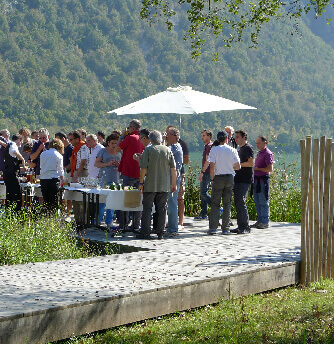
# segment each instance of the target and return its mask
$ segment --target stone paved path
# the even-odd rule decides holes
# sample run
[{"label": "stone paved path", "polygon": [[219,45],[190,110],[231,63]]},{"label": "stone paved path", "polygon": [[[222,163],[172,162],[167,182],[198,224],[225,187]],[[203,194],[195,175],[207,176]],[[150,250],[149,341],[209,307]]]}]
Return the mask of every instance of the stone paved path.
[{"label": "stone paved path", "polygon": [[138,240],[131,236],[112,238],[103,231],[95,229],[86,230],[86,237],[96,240],[105,240],[148,250],[130,253],[84,259],[49,262],[0,267],[0,320],[12,316],[27,315],[53,307],[65,306],[118,295],[128,295],[132,293],[188,283],[259,269],[261,267],[273,267],[288,262],[297,262],[300,258],[300,224],[272,223],[271,228],[263,230],[256,229],[249,235],[209,236],[204,233],[208,225],[207,221],[195,221],[186,217],[185,226],[179,237],[160,240]]}]

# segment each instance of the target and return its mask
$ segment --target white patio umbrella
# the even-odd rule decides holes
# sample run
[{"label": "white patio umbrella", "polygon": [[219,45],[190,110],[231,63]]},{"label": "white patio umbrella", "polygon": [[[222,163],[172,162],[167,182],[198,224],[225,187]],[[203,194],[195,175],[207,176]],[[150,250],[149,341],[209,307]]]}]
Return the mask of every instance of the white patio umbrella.
[{"label": "white patio umbrella", "polygon": [[227,110],[248,109],[257,109],[250,106],[217,96],[193,90],[191,86],[180,86],[176,88],[169,88],[165,91],[148,97],[119,108],[108,112],[109,113],[116,113],[117,115],[153,113],[157,113],[161,114],[166,113],[172,113],[179,114],[180,128],[181,130],[181,114],[198,114],[207,112]]}]

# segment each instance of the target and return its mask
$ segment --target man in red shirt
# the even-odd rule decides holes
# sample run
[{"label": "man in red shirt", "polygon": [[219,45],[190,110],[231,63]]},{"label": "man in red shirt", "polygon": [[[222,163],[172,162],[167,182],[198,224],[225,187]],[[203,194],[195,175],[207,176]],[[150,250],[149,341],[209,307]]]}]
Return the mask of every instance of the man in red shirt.
[{"label": "man in red shirt", "polygon": [[[137,188],[139,187],[140,170],[138,161],[134,160],[133,157],[135,153],[143,153],[144,147],[140,140],[139,131],[141,126],[141,122],[136,119],[132,119],[129,124],[129,133],[119,144],[117,150],[118,152],[122,151],[122,156],[118,170],[121,174],[121,178],[123,179],[123,186],[133,186]],[[141,212],[133,212],[133,229],[139,229],[140,227]],[[123,216],[121,216],[120,220],[122,228],[126,228],[123,224]],[[128,215],[127,211],[125,216],[126,220],[126,225],[128,222]]]}]

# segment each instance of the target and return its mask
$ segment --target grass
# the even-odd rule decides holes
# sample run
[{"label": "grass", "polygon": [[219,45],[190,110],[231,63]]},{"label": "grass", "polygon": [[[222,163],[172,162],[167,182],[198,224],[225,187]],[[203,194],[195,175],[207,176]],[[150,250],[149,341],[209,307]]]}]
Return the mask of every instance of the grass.
[{"label": "grass", "polygon": [[0,217],[0,265],[7,265],[47,261],[88,257],[87,245],[78,245],[77,239],[73,236],[74,232],[72,225],[64,221],[58,216],[53,217],[46,214],[40,209],[36,208],[34,212],[24,210],[17,213],[9,209],[2,213]]},{"label": "grass", "polygon": [[175,313],[175,314],[145,321],[127,326],[123,326],[91,335],[71,339],[60,343],[83,344],[112,343],[182,343],[186,342],[195,343],[291,343],[334,343],[334,280],[327,280],[312,284],[308,287],[290,287],[266,293],[221,302],[217,305],[204,307],[197,309]]}]

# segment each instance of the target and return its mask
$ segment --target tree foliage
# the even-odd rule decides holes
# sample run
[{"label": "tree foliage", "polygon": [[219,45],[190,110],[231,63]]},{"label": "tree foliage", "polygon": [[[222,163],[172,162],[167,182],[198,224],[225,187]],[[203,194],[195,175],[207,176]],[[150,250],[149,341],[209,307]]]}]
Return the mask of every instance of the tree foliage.
[{"label": "tree foliage", "polygon": [[298,19],[304,14],[308,14],[311,10],[316,18],[320,16],[325,12],[326,7],[330,5],[334,8],[334,3],[329,0],[312,0],[308,1],[292,0],[285,1],[275,0],[260,0],[256,1],[236,0],[177,0],[173,1],[163,0],[142,0],[141,17],[152,23],[158,18],[162,16],[169,30],[174,26],[173,17],[178,16],[180,11],[186,11],[187,15],[188,25],[184,38],[186,40],[190,39],[192,51],[192,57],[198,57],[205,40],[204,32],[217,37],[221,35],[223,38],[224,46],[231,47],[233,43],[242,41],[245,33],[250,37],[251,46],[258,44],[258,37],[263,25],[274,19],[278,19],[287,18],[295,21],[295,29],[298,25]]},{"label": "tree foliage", "polygon": [[[301,35],[297,38],[285,34],[294,26],[289,22],[272,22],[261,31],[262,44],[256,49],[248,49],[248,41],[220,51],[220,61],[213,64],[211,48],[220,49],[221,42],[208,39],[209,47],[204,47],[197,60],[191,59],[189,50],[183,43],[183,36],[186,30],[187,12],[183,9],[174,20],[175,30],[169,32],[163,23],[156,23],[153,28],[139,17],[141,3],[134,0],[42,0],[36,1],[0,0],[0,129],[8,127],[12,133],[24,126],[34,129],[47,126],[52,133],[59,130],[67,131],[84,127],[91,132],[125,127],[133,116],[119,116],[107,114],[110,110],[178,85],[190,85],[195,89],[257,107],[258,111],[240,111],[213,113],[193,116],[182,116],[182,135],[192,150],[202,150],[201,131],[205,128],[212,129],[215,133],[227,124],[246,130],[252,141],[259,134],[264,134],[291,150],[298,150],[297,140],[308,134],[333,136],[334,98],[334,51],[326,37],[334,37],[329,34],[322,39],[319,33],[313,35],[313,25],[302,18],[299,28]],[[178,125],[178,115],[137,115],[145,127],[163,130],[170,124]]]}]

